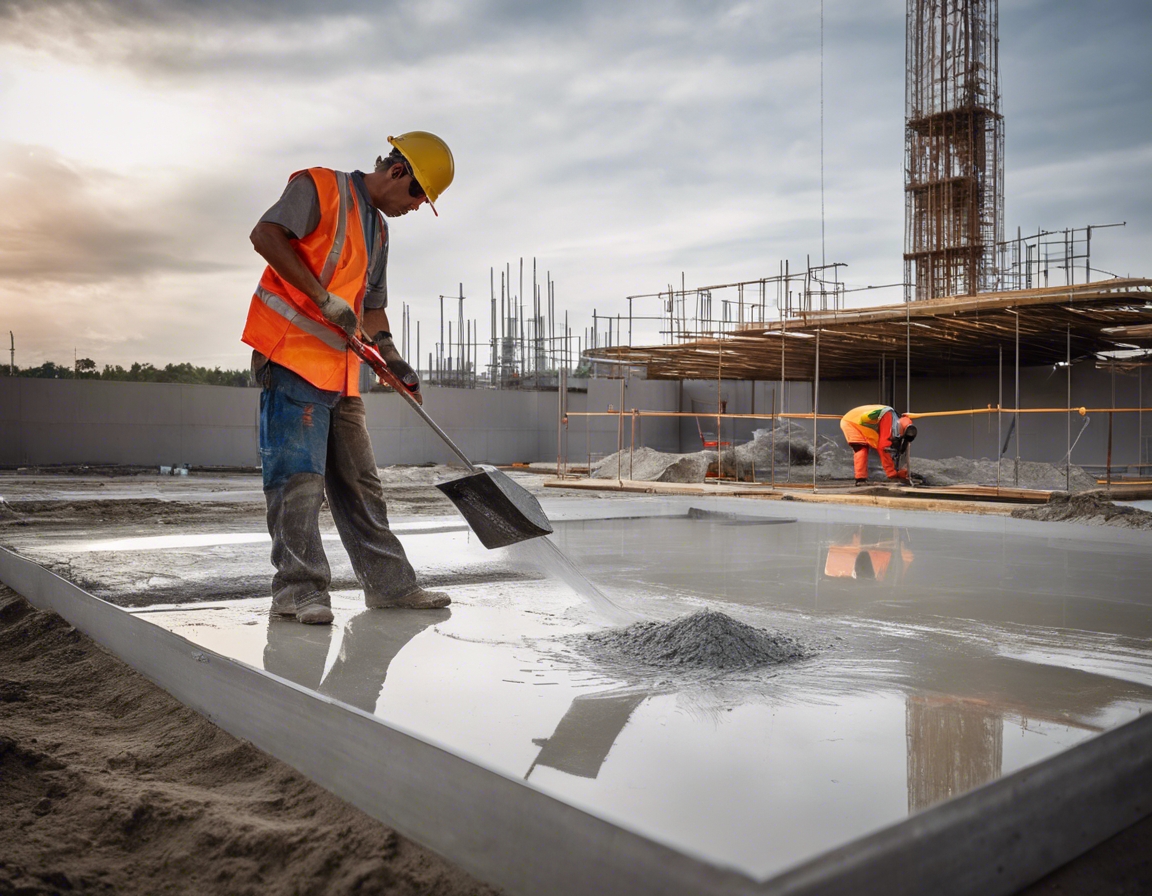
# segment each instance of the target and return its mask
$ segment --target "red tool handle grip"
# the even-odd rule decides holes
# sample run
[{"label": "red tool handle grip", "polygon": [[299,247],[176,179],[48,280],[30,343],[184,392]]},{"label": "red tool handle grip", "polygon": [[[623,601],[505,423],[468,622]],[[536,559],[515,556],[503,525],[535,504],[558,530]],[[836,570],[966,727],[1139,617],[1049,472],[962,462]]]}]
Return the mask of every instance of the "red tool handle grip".
[{"label": "red tool handle grip", "polygon": [[411,395],[415,390],[409,387],[390,369],[377,348],[374,344],[364,342],[356,336],[348,336],[348,343],[354,354],[367,364],[380,379],[397,391],[403,390]]}]

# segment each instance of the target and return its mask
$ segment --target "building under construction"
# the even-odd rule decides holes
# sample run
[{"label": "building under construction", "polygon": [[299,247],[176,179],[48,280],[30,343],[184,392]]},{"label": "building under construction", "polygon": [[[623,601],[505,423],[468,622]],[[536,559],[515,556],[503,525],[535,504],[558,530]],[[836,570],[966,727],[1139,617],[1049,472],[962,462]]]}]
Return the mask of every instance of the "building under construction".
[{"label": "building under construction", "polygon": [[998,0],[909,0],[907,13],[905,163],[905,284],[907,301],[973,294],[996,288],[996,248],[1003,240],[1004,130],[1000,104],[998,65]]},{"label": "building under construction", "polygon": [[[762,414],[808,413],[811,439],[837,438],[836,417],[846,409],[869,400],[900,407],[917,416],[938,416],[919,449],[928,456],[959,454],[958,441],[975,456],[1003,457],[1072,464],[1072,457],[1111,476],[1114,464],[1139,477],[1152,452],[1144,427],[1144,371],[1152,344],[1152,280],[1115,277],[1092,266],[1093,236],[1114,223],[1004,236],[1004,122],[1000,104],[997,0],[909,0],[906,25],[905,242],[902,304],[877,305],[883,289],[850,287],[842,262],[794,267],[783,261],[774,273],[746,281],[680,288],[629,297],[627,316],[618,316],[615,339],[588,352],[598,375],[688,381],[694,397],[674,410],[691,415],[710,400],[713,415],[723,408],[733,415],[726,435],[712,436],[715,442],[747,440]],[[1079,407],[1108,414],[1073,444],[1073,427],[1065,419]],[[658,321],[662,345],[635,345],[630,338],[633,320]],[[976,419],[995,410],[997,443],[976,439]],[[681,451],[704,429],[693,421],[681,428]],[[1063,397],[1055,391],[1053,372],[1061,374]],[[723,417],[716,417],[710,430],[723,429]]]}]

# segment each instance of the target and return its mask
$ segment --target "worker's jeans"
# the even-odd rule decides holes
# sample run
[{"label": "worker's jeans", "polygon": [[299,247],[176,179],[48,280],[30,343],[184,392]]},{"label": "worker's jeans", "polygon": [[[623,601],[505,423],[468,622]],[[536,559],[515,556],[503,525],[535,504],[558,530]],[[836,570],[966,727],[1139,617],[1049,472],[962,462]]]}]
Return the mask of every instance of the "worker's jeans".
[{"label": "worker's jeans", "polygon": [[269,362],[258,371],[262,386],[259,435],[268,528],[273,542],[271,559],[276,571],[272,581],[273,611],[293,611],[314,603],[329,604],[330,568],[323,549],[319,528],[319,513],[326,492],[332,516],[369,606],[402,597],[417,587],[416,575],[397,537],[389,530],[384,497],[366,425],[363,400],[320,390],[284,367]]}]

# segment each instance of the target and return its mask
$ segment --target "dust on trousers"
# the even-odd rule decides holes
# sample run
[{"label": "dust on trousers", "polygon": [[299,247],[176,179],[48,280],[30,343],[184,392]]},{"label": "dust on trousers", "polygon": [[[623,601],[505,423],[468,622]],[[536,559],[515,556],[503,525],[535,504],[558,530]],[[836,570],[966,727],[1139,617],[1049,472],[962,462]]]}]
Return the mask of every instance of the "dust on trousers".
[{"label": "dust on trousers", "polygon": [[402,597],[417,587],[417,576],[398,539],[389,529],[385,501],[366,425],[363,399],[320,390],[289,370],[270,361],[257,370],[262,386],[259,437],[268,527],[273,542],[272,562],[276,570],[272,584],[274,605],[293,605],[298,609],[314,603],[330,604],[328,589],[332,576],[319,532],[319,514],[325,494],[342,543],[370,605]]}]

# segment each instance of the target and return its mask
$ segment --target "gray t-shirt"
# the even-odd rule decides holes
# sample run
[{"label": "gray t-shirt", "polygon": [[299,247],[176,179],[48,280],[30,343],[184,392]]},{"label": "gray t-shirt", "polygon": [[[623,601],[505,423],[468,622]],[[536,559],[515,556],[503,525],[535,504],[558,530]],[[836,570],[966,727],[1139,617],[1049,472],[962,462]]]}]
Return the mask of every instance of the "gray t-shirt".
[{"label": "gray t-shirt", "polygon": [[[387,306],[387,293],[386,270],[388,254],[388,228],[382,217],[370,203],[361,172],[352,172],[350,177],[357,194],[361,215],[361,223],[370,255],[367,287],[364,299],[364,308],[383,308]],[[319,225],[321,215],[318,195],[313,178],[305,173],[291,179],[277,202],[265,212],[259,221],[276,224],[284,228],[296,239],[303,239]]]}]

